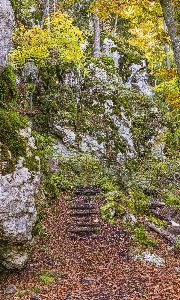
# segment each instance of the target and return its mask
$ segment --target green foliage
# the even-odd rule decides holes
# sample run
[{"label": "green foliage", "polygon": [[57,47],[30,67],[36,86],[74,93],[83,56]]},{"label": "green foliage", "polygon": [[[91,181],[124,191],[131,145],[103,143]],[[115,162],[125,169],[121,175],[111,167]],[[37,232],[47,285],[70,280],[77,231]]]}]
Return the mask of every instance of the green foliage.
[{"label": "green foliage", "polygon": [[1,161],[5,162],[4,163],[3,167],[1,164],[1,171],[2,175],[9,173],[14,170],[14,166],[16,161],[15,160],[13,156],[13,159],[11,153],[8,148],[5,144],[0,144]]},{"label": "green foliage", "polygon": [[111,184],[112,187],[112,176],[108,174],[108,168],[99,162],[96,157],[87,153],[82,154],[73,154],[69,156],[59,156],[59,169],[57,173],[51,176],[52,182],[58,190],[69,190],[73,189],[77,185],[97,185],[104,188],[104,186]]},{"label": "green foliage", "polygon": [[50,284],[55,280],[56,274],[55,272],[51,271],[43,270],[45,271],[42,271],[39,275],[39,281],[45,284]]},{"label": "green foliage", "polygon": [[168,129],[165,136],[165,155],[169,157],[170,158],[174,158],[179,157],[180,151],[180,112],[178,108],[169,113],[169,122]]},{"label": "green foliage", "polygon": [[101,68],[107,71],[107,73],[112,74],[110,75],[115,74],[117,74],[117,70],[115,66],[113,58],[110,57],[106,55],[102,54],[101,56],[97,58],[93,57],[87,57],[85,64],[85,66],[87,69],[89,65],[93,64],[97,67]]},{"label": "green foliage", "polygon": [[[76,154],[72,154],[68,156],[59,155],[53,148],[53,140],[50,136],[37,134],[35,135],[38,152],[37,152],[41,159],[41,171],[43,174],[42,183],[45,189],[44,191],[46,196],[49,201],[59,195],[60,191],[71,190],[77,185],[99,185],[104,192],[110,189],[118,188],[115,183],[114,178],[112,171],[106,165],[102,163],[94,156],[88,153]],[[57,172],[52,174],[50,170],[48,158],[55,156],[58,161],[58,168]],[[41,231],[41,229],[36,225],[34,231]]]},{"label": "green foliage", "polygon": [[[40,220],[38,216],[36,222],[36,223],[32,231],[32,235],[35,236],[37,236],[41,239],[45,239],[46,237],[46,232],[44,228],[40,222]],[[38,209],[39,211],[39,208]]]},{"label": "green foliage", "polygon": [[[160,103],[159,99],[155,97],[150,97],[140,96],[134,92],[131,100],[131,104],[125,109],[129,112],[132,123],[132,133],[134,141],[136,151],[138,152],[139,157],[148,156],[152,156],[152,146],[158,144],[157,135],[157,126],[167,126],[168,121],[167,112],[167,105],[162,102]],[[159,142],[163,143],[163,140]],[[141,148],[143,144],[143,149]],[[154,140],[151,138],[154,137]]]},{"label": "green foliage", "polygon": [[104,176],[101,180],[101,187],[102,191],[106,192],[116,190],[120,189],[119,188],[117,184],[116,186],[115,180],[112,179],[114,178],[110,179],[110,176]]},{"label": "green foliage", "polygon": [[[45,181],[44,179],[44,183],[46,190],[47,195],[48,193],[48,199],[55,198],[58,196],[61,190],[66,190],[70,190],[71,188],[70,182],[62,178],[62,183],[60,183],[61,179],[58,175],[54,174],[49,174],[49,176],[46,176]],[[60,184],[62,184],[63,188],[62,189],[60,188]]]},{"label": "green foliage", "polygon": [[134,230],[133,228],[132,233],[135,238],[142,246],[150,248],[153,248],[157,246],[157,240],[156,242],[155,238],[148,237],[142,225],[138,224],[138,225]]},{"label": "green foliage", "polygon": [[170,190],[164,189],[164,191],[162,195],[162,199],[165,203],[166,202],[167,205],[179,206],[180,208],[180,194],[177,189],[173,190],[173,189]]},{"label": "green foliage", "polygon": [[172,192],[176,197],[177,186],[179,185],[180,175],[179,177],[180,172],[180,168],[178,159],[167,159],[167,158],[163,160],[150,158],[150,159],[146,158],[146,159],[139,161],[138,159],[128,160],[125,163],[126,166],[117,170],[118,176],[121,184],[124,188],[142,192],[148,198],[149,197],[153,198],[157,200],[162,198],[163,194],[168,191],[172,191]]},{"label": "green foliage", "polygon": [[167,228],[167,225],[166,221],[163,221],[156,218],[152,216],[148,216],[147,218],[148,220],[149,221],[160,227],[165,228]]},{"label": "green foliage", "polygon": [[120,217],[120,218],[125,214],[125,210],[123,206],[122,206],[117,202],[113,201],[109,201],[111,202],[108,202],[104,205],[101,207],[100,211],[102,219],[107,222],[111,223],[113,221],[114,217]]},{"label": "green foliage", "polygon": [[180,250],[180,235],[178,235],[177,238],[176,245],[175,243],[175,248],[176,250]]},{"label": "green foliage", "polygon": [[[50,200],[56,197],[59,193],[55,184],[54,179],[54,174],[51,173],[49,163],[49,158],[54,156],[53,155],[55,154],[55,150],[53,149],[54,139],[46,134],[40,134],[36,132],[35,136],[38,152],[39,158],[40,156],[41,172],[42,174],[41,183],[45,190],[44,191],[45,195],[49,201]],[[41,203],[39,203],[40,205],[41,207]]]},{"label": "green foliage", "polygon": [[149,199],[142,191],[138,190],[133,190],[135,191],[130,191],[130,194],[133,200],[134,204],[134,212],[137,214],[143,214],[148,215],[149,213],[149,208],[148,203],[147,203]]},{"label": "green foliage", "polygon": [[77,102],[75,98],[76,93],[78,92],[77,87],[70,87],[64,83],[65,76],[65,72],[69,67],[76,74],[77,72],[72,65],[63,63],[59,65],[41,66],[39,70],[39,83],[36,87],[33,98],[33,102],[39,113],[35,115],[33,119],[35,128],[40,132],[48,134],[52,121],[57,122],[58,120],[61,124],[68,120],[68,125],[76,125],[78,111],[76,106]]},{"label": "green foliage", "polygon": [[13,106],[13,105],[18,98],[18,90],[15,81],[15,75],[14,70],[11,66],[7,66],[1,74],[0,72],[0,108],[7,108]]},{"label": "green foliage", "polygon": [[15,297],[20,297],[22,296],[27,292],[23,290],[18,290],[15,295]]},{"label": "green foliage", "polygon": [[76,64],[81,64],[83,57],[83,52],[80,46],[83,42],[83,38],[81,33],[79,29],[72,25],[73,19],[68,18],[67,14],[63,13],[59,11],[57,11],[53,13],[52,12],[50,20],[46,20],[44,28],[42,28],[39,26],[34,26],[30,29],[25,28],[22,24],[16,31],[13,37],[15,48],[10,52],[9,57],[10,61],[16,65],[22,65],[29,61],[33,61],[37,65],[43,65],[47,63],[54,64],[60,61],[68,62],[72,62]]},{"label": "green foliage", "polygon": [[116,46],[116,48],[110,50],[113,51],[118,51],[121,55],[119,59],[119,65],[118,69],[114,67],[114,62],[112,62],[112,58],[109,58],[110,66],[110,70],[114,71],[113,72],[114,74],[115,70],[116,70],[123,80],[123,82],[126,82],[128,78],[131,74],[130,66],[134,63],[139,63],[142,58],[143,55],[144,57],[144,54],[138,47],[130,45],[127,40],[127,30],[122,36],[122,31],[117,34],[119,35],[112,35],[109,31],[105,30],[101,32],[101,45],[106,37],[113,41]]},{"label": "green foliage", "polygon": [[72,197],[70,196],[65,196],[64,199],[66,201],[71,201],[72,199]]},{"label": "green foliage", "polygon": [[27,124],[27,120],[16,113],[16,112],[12,111],[8,111],[4,109],[0,109],[0,142],[2,143],[1,148],[1,152],[2,158],[6,161],[8,161],[10,169],[12,169],[13,165],[17,162],[17,159],[21,156],[26,156],[26,143],[24,138],[19,134],[19,130],[26,126]]},{"label": "green foliage", "polygon": [[46,275],[41,275],[39,278],[40,281],[45,284],[49,284],[53,282],[54,280],[54,278],[50,276]]},{"label": "green foliage", "polygon": [[37,294],[40,293],[41,289],[39,286],[35,286],[31,288],[32,291]]},{"label": "green foliage", "polygon": [[[26,26],[30,26],[33,24],[31,23],[39,24],[39,23],[42,19],[45,7],[45,3],[41,3],[43,2],[39,0],[10,0],[15,16],[16,22],[18,23],[20,22]],[[32,7],[32,11],[31,9]],[[33,19],[33,23],[32,21]]]},{"label": "green foliage", "polygon": [[148,201],[148,197],[140,191],[139,190],[135,191],[131,191],[130,190],[129,195],[125,195],[122,191],[118,191],[112,190],[109,193],[105,194],[105,203],[101,208],[101,214],[103,219],[107,221],[112,220],[110,219],[122,218],[126,211],[134,214],[146,215],[149,215],[149,209],[147,201]]},{"label": "green foliage", "polygon": [[[110,222],[111,223],[117,219],[122,218],[127,210],[127,208],[130,208],[129,204],[129,200],[127,196],[122,192],[117,190],[115,190],[115,186],[112,190],[105,194],[104,199],[105,204],[101,207],[100,212],[101,212],[101,216],[106,222]],[[134,204],[132,200],[131,202],[134,209]]]},{"label": "green foliage", "polygon": [[89,25],[87,21],[88,17],[89,19],[89,14],[88,10],[89,6],[89,1],[83,0],[78,1],[74,0],[68,0],[64,1],[64,0],[59,2],[59,3],[61,9],[67,11],[70,15],[73,12],[74,21],[75,25],[79,27],[80,29],[84,31],[87,30],[88,32],[89,28]]},{"label": "green foliage", "polygon": [[[47,209],[48,205],[47,201],[43,198],[44,194],[42,196],[42,192],[40,189],[40,191],[37,198],[36,199],[36,212],[37,210],[36,222],[33,228],[32,233],[32,234],[34,237],[37,236],[41,239],[45,239],[47,237],[45,227],[41,224],[41,220],[47,215]],[[43,190],[45,189],[46,191],[46,187],[45,184],[42,183]]]},{"label": "green foliage", "polygon": [[113,190],[109,191],[106,195],[105,193],[105,200],[108,202],[112,202],[110,201],[115,202],[123,203],[127,200],[126,196],[120,191],[111,189]]}]

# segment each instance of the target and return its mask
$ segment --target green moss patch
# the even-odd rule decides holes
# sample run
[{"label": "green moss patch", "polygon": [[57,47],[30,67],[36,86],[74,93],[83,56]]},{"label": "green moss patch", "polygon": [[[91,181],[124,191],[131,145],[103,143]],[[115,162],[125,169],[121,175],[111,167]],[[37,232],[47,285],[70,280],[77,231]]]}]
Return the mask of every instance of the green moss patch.
[{"label": "green moss patch", "polygon": [[6,163],[4,170],[3,168],[3,173],[10,172],[20,156],[26,156],[26,144],[24,138],[19,134],[19,130],[24,127],[26,126],[27,122],[23,117],[19,116],[16,112],[8,111],[4,109],[0,109],[0,130],[1,152],[1,161],[5,161]]},{"label": "green moss patch", "polygon": [[14,105],[15,101],[17,101],[19,93],[18,92],[17,86],[15,80],[15,75],[14,70],[11,66],[7,66],[1,74],[0,72],[0,108],[7,108]]}]

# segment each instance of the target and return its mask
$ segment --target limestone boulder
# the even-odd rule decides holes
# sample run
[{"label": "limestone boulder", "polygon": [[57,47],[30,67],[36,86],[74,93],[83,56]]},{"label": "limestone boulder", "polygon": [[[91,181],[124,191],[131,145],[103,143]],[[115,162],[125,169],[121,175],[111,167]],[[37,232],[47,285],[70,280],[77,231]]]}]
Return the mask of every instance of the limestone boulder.
[{"label": "limestone boulder", "polygon": [[13,30],[14,22],[14,14],[12,9],[11,4],[9,0],[1,0],[0,3],[0,50],[1,48],[0,55],[0,72],[2,72],[7,62],[7,56],[11,47],[12,34]]},{"label": "limestone boulder", "polygon": [[0,187],[0,264],[9,269],[14,268],[19,268],[23,267],[28,258],[34,243],[32,232],[36,222],[36,215],[37,215],[35,203],[35,198],[37,194],[40,181],[40,176],[39,172],[33,172],[28,170],[28,168],[24,167],[24,159],[20,158],[12,173],[1,176]]}]

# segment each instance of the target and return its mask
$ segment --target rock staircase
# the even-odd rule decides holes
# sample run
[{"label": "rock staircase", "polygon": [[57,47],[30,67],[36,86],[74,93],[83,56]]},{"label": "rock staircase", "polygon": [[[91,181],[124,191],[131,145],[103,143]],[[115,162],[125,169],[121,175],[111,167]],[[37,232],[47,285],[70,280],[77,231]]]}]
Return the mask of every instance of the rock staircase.
[{"label": "rock staircase", "polygon": [[75,191],[72,197],[72,203],[69,209],[69,218],[70,222],[69,222],[67,227],[67,231],[71,233],[75,233],[79,234],[84,233],[95,233],[99,232],[100,228],[100,226],[98,216],[98,208],[94,203],[94,199],[93,199],[99,192],[100,194],[100,190],[98,187],[94,186],[77,186]]}]

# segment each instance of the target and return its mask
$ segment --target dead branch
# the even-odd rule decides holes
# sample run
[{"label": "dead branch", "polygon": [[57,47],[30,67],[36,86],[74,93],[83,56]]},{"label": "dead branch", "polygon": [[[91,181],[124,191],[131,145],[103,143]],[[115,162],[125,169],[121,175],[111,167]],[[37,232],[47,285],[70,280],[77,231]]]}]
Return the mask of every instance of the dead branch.
[{"label": "dead branch", "polygon": [[154,201],[149,201],[148,204],[151,210],[152,209],[157,208],[161,208],[165,206],[166,204],[164,202]]},{"label": "dead branch", "polygon": [[159,234],[163,237],[165,238],[173,244],[175,244],[177,240],[176,236],[175,236],[167,231],[158,226],[153,223],[149,222],[145,223],[147,224],[147,226]]}]

